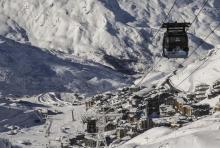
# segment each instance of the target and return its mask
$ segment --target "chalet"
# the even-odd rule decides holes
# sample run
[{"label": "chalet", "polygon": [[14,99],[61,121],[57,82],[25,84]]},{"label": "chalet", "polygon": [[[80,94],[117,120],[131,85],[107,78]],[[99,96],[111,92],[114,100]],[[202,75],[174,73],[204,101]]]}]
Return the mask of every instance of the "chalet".
[{"label": "chalet", "polygon": [[139,120],[138,129],[141,130],[145,130],[149,129],[153,127],[153,124],[152,119],[146,118],[142,118]]},{"label": "chalet", "polygon": [[161,106],[160,104],[160,117],[174,116],[173,115],[175,114],[175,110],[173,106],[169,105],[162,104]]},{"label": "chalet", "polygon": [[212,87],[211,91],[208,95],[209,100],[210,99],[215,97],[219,95],[220,95],[220,81],[219,80],[215,82]]},{"label": "chalet", "polygon": [[184,105],[182,109],[182,114],[186,116],[192,116],[193,110],[193,108],[192,107],[188,105]]},{"label": "chalet", "polygon": [[106,93],[103,98],[104,100],[102,101],[106,101],[112,98],[113,97],[115,96],[111,93]]},{"label": "chalet", "polygon": [[95,101],[91,99],[85,102],[86,108],[87,109],[88,109],[94,106],[95,105]]},{"label": "chalet", "polygon": [[180,124],[176,123],[171,123],[170,127],[171,125],[171,128],[177,129],[175,128],[180,128],[182,126]]},{"label": "chalet", "polygon": [[207,94],[206,96],[206,92],[199,92],[195,93],[195,99],[198,103],[199,102],[209,97],[208,96]]},{"label": "chalet", "polygon": [[133,129],[129,130],[126,134],[128,136],[132,138],[136,136],[137,134],[137,132],[132,130]]},{"label": "chalet", "polygon": [[116,129],[117,128],[117,124],[113,122],[108,122],[105,127],[105,131],[111,131]]},{"label": "chalet", "polygon": [[82,141],[85,139],[85,134],[81,133],[79,133],[79,134],[73,137],[70,136],[69,141],[70,145],[75,145],[80,144],[77,142]]},{"label": "chalet", "polygon": [[207,92],[207,90],[211,87],[209,85],[205,84],[201,84],[195,87],[195,92],[194,90],[195,94],[195,100],[197,101],[201,101],[208,97]]},{"label": "chalet", "polygon": [[85,145],[86,147],[95,148],[97,144],[97,139],[94,137],[86,136],[84,140],[85,141]]},{"label": "chalet", "polygon": [[211,87],[215,89],[220,89],[220,80],[216,80],[218,81],[214,82],[213,86]]},{"label": "chalet", "polygon": [[140,91],[141,88],[139,87],[131,87],[130,86],[129,91],[133,93],[136,92]]},{"label": "chalet", "polygon": [[138,104],[142,104],[141,103],[143,99],[143,98],[137,95],[135,95],[130,98],[130,102],[133,108],[134,107],[138,107],[140,105]]},{"label": "chalet", "polygon": [[195,92],[200,91],[204,91],[208,90],[210,86],[206,84],[199,84],[201,85],[197,85],[195,88]]},{"label": "chalet", "polygon": [[125,129],[126,128],[120,127],[118,128],[117,128],[116,132],[118,140],[119,139],[120,139],[128,135],[125,134],[127,134],[127,130]]},{"label": "chalet", "polygon": [[122,87],[124,88],[119,88],[119,91],[122,92],[128,92],[129,91],[129,87]]},{"label": "chalet", "polygon": [[87,132],[90,133],[96,133],[97,131],[97,125],[96,127],[97,120],[92,118],[93,119],[88,119],[87,124]]},{"label": "chalet", "polygon": [[169,96],[171,97],[168,97],[164,99],[164,103],[165,105],[169,105],[174,107],[175,105],[176,100],[175,100],[173,96]]},{"label": "chalet", "polygon": [[213,89],[209,92],[211,93],[208,93],[208,97],[207,95],[208,99],[211,99],[219,95],[220,93],[220,88],[219,90]]},{"label": "chalet", "polygon": [[171,123],[168,121],[161,118],[157,118],[159,119],[154,119],[152,120],[154,128],[155,127],[161,127],[162,126],[167,127],[171,127]]},{"label": "chalet", "polygon": [[191,107],[193,108],[192,115],[194,115],[196,117],[204,116],[205,115],[209,115],[210,111],[210,105],[208,104],[202,104],[200,105],[192,105]]},{"label": "chalet", "polygon": [[143,111],[138,109],[138,108],[130,108],[128,114],[128,122],[130,123],[137,122],[140,118],[143,112],[141,112]]},{"label": "chalet", "polygon": [[156,90],[152,91],[151,91],[145,99],[148,112],[148,117],[153,118],[158,118],[160,115],[160,106],[161,104],[165,104],[175,106],[175,101],[173,97],[173,93],[172,95],[170,92],[163,90],[160,91],[162,92],[154,91]]},{"label": "chalet", "polygon": [[130,113],[129,112],[128,117],[127,119],[129,123],[133,123],[138,122],[138,121],[140,117],[141,116],[139,116],[135,113]]},{"label": "chalet", "polygon": [[195,97],[195,95],[192,91],[191,93],[187,93],[186,96],[189,100],[193,100]]},{"label": "chalet", "polygon": [[160,113],[159,108],[160,104],[158,100],[159,99],[151,99],[153,100],[149,100],[146,105],[147,107],[147,111],[148,117],[153,118],[155,118],[159,117]]},{"label": "chalet", "polygon": [[130,125],[129,129],[134,132],[137,133],[138,129],[138,127],[139,119],[138,121]]},{"label": "chalet", "polygon": [[220,100],[219,98],[219,102],[217,102],[214,108],[214,112],[220,112]]},{"label": "chalet", "polygon": [[113,109],[110,105],[106,104],[104,105],[102,105],[98,110],[99,112],[103,112],[107,113],[110,112],[114,112],[114,107]]},{"label": "chalet", "polygon": [[176,111],[182,113],[183,113],[183,107],[186,103],[186,99],[185,101],[184,98],[177,98],[176,100],[175,107]]},{"label": "chalet", "polygon": [[103,94],[102,94],[98,94],[94,96],[94,99],[96,100],[100,100],[105,97],[104,96]]}]

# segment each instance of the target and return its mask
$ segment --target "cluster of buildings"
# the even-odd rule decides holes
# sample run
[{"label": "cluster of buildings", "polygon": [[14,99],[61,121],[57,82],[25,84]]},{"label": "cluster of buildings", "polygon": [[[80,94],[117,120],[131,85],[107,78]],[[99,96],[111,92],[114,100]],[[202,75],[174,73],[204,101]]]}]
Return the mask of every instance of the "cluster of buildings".
[{"label": "cluster of buildings", "polygon": [[[212,91],[210,91],[210,86],[203,84],[196,87],[194,93],[186,94],[180,92],[176,92],[167,87],[163,86],[159,88],[154,88],[150,90],[137,88],[130,88],[126,87],[121,89],[114,93],[107,92],[107,93],[97,95],[91,98],[85,102],[86,110],[95,109],[97,116],[88,117],[85,122],[87,126],[85,133],[84,142],[81,142],[87,147],[97,147],[98,142],[97,137],[103,137],[99,135],[105,135],[105,137],[101,143],[101,145],[108,145],[115,142],[119,143],[130,139],[151,128],[159,126],[167,126],[171,128],[177,128],[189,123],[203,116],[211,114],[211,107],[207,104],[199,104],[200,101],[207,98],[210,98],[211,95],[207,95],[212,93],[212,97],[215,92],[220,92],[220,82],[213,84]],[[220,103],[212,110],[215,111],[220,111]],[[206,93],[209,91],[211,93]]]}]

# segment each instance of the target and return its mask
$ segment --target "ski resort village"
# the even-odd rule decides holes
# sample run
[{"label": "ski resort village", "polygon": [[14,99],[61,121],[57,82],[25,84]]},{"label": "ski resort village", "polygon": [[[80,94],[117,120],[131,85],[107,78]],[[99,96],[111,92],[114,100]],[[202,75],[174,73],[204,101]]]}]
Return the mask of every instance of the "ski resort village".
[{"label": "ski resort village", "polygon": [[[208,122],[208,119],[213,116],[213,124],[218,123],[218,128],[220,128],[219,119],[214,116],[220,116],[220,81],[216,81],[213,85],[201,84],[195,87],[193,93],[188,93],[175,89],[167,80],[160,86],[149,89],[144,87],[124,87],[112,92],[107,92],[87,98],[82,97],[75,94],[69,94],[49,93],[37,97],[39,102],[29,101],[34,99],[28,97],[24,99],[14,100],[5,98],[5,102],[1,104],[1,114],[5,114],[3,118],[7,117],[8,119],[2,121],[1,136],[9,139],[14,140],[25,147],[97,147],[129,147],[129,140],[152,129],[159,128],[163,128],[176,132],[188,127],[194,128],[199,131],[202,125],[198,124],[198,127],[192,127],[192,123],[204,121]],[[28,131],[29,127],[35,125],[34,131]],[[65,102],[62,98],[68,99]],[[38,103],[41,101],[44,105]],[[176,134],[175,138],[180,136]]]},{"label": "ski resort village", "polygon": [[220,148],[220,0],[0,0],[0,148]]}]

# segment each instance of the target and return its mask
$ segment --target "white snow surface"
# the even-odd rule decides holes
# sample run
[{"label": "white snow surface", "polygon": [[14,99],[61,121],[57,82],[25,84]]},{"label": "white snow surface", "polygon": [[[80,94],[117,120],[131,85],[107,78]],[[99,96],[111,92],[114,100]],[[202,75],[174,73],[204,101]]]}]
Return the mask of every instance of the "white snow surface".
[{"label": "white snow surface", "polygon": [[[152,1],[134,0],[77,0],[73,1],[69,0],[0,0],[0,29],[1,41],[8,43],[11,38],[16,43],[10,43],[11,53],[15,52],[21,54],[16,60],[25,59],[23,63],[19,63],[18,70],[11,73],[11,70],[6,68],[8,63],[1,66],[2,83],[9,81],[3,91],[6,94],[26,94],[27,90],[31,94],[42,93],[39,89],[41,88],[48,91],[64,91],[69,90],[89,94],[92,92],[105,91],[108,89],[113,89],[129,83],[126,78],[122,76],[121,72],[124,74],[135,74],[135,72],[143,72],[148,70],[150,66],[160,58],[163,30],[159,33],[155,40],[151,39],[160,27],[168,12],[173,4],[173,0],[156,0]],[[210,0],[195,22],[189,30],[190,46],[190,53],[218,23],[220,19],[220,13],[218,8],[219,0]],[[165,21],[191,22],[201,7],[201,0],[188,0],[184,1],[178,1],[172,11],[170,17]],[[145,79],[146,82],[158,80],[174,69],[182,60],[171,60],[163,59],[156,68],[155,73]],[[205,55],[211,49],[215,48],[220,42],[218,29],[190,58],[187,63],[188,64]],[[39,76],[42,73],[40,80],[32,76],[26,77],[19,69],[28,69],[33,72],[31,67],[35,67],[40,60],[40,65],[34,73]],[[76,68],[76,65],[66,65],[67,56],[74,64],[77,60],[78,65],[89,71]],[[58,59],[54,59],[52,63],[46,60],[49,58],[42,55],[49,51],[54,58],[59,57]],[[26,51],[35,49],[40,58],[36,59],[36,54],[34,57]],[[16,86],[18,86],[23,89],[17,90],[9,83],[14,80]],[[10,47],[6,47],[1,43],[1,49],[3,50]],[[52,77],[48,78],[51,73],[55,74],[57,78]],[[9,74],[14,75],[13,80],[7,77]],[[60,61],[60,58],[64,59],[61,64],[54,61]],[[106,66],[112,69],[106,71]],[[28,81],[37,81],[31,84]],[[106,79],[108,72],[110,76]],[[78,62],[77,57],[82,62]],[[18,48],[17,52],[13,51]],[[44,85],[50,84],[49,87]],[[29,88],[30,85],[34,87]],[[22,47],[28,45],[28,47]]]},{"label": "white snow surface", "polygon": [[220,58],[220,49],[218,48],[216,48],[211,55],[205,56],[199,60],[189,65],[182,69],[178,70],[177,74],[171,77],[171,81],[173,82],[174,86],[182,90],[186,91],[190,91],[190,92],[194,91],[195,86],[196,86],[200,84],[206,84],[211,85],[216,81],[220,79],[220,75],[219,74],[220,70],[219,66],[220,62],[219,56]]},{"label": "white snow surface", "polygon": [[[8,139],[12,144],[24,148],[41,148],[49,146],[61,147],[61,141],[63,143],[68,142],[69,138],[76,136],[79,133],[83,132],[85,129],[84,125],[82,124],[81,117],[87,115],[84,105],[74,106],[67,102],[56,99],[48,96],[50,94],[45,94],[43,97],[39,98],[41,96],[36,96],[29,98],[24,98],[20,99],[21,103],[12,103],[17,104],[16,107],[10,107],[11,101],[7,101],[7,102],[0,105],[0,109],[4,107],[9,109],[4,110],[6,111],[1,113],[0,120],[2,121],[0,124],[0,129],[5,128],[5,132],[0,131],[0,137]],[[34,123],[35,116],[30,114],[33,110],[40,109],[44,111],[49,110],[55,113],[54,115],[49,114],[46,120],[46,123]],[[16,134],[10,134],[14,126],[18,127]],[[4,143],[2,144],[0,138],[0,146],[3,145],[1,148],[7,148],[9,147],[4,147]],[[73,97],[69,94],[61,94],[64,96]],[[74,117],[74,122],[72,119],[72,110]],[[17,108],[17,112],[13,110],[13,108]],[[28,142],[31,145],[24,145]]]},{"label": "white snow surface", "polygon": [[188,147],[199,148],[218,148],[220,144],[219,137],[220,139],[220,113],[218,112],[211,116],[197,121],[190,124],[177,130],[172,130],[168,128],[163,127],[155,128],[151,129],[125,143],[125,144],[119,147],[123,148],[155,148],[184,148]]},{"label": "white snow surface", "polygon": [[81,60],[75,57],[60,57],[55,54],[30,45],[25,44],[13,41],[2,36],[0,36],[0,63],[1,61],[0,70],[0,90],[3,96],[12,94],[21,96],[26,95],[36,95],[49,92],[71,92],[82,93],[88,95],[95,94],[99,92],[110,90],[130,83],[130,78],[129,77],[110,68],[94,62],[89,62],[85,60]]},{"label": "white snow surface", "polygon": [[[174,0],[153,0],[149,1],[143,0],[0,0],[0,91],[2,96],[22,96],[29,95],[34,97],[21,98],[28,103],[22,107],[11,101],[5,102],[1,100],[0,108],[1,130],[0,136],[10,140],[14,144],[24,147],[30,147],[23,144],[26,140],[32,143],[31,147],[36,148],[46,147],[48,143],[60,147],[60,142],[84,130],[80,117],[86,114],[84,105],[78,106],[72,106],[70,102],[75,99],[71,94],[62,94],[61,98],[54,96],[54,92],[72,92],[90,95],[113,89],[130,84],[132,80],[131,76],[137,72],[145,72],[158,61],[160,61],[143,81],[143,85],[151,85],[162,81],[182,62],[186,60],[182,69],[178,69],[177,74],[171,77],[172,84],[180,89],[187,91],[193,90],[194,86],[203,82],[211,84],[220,77],[219,58],[220,32],[219,28],[208,38],[200,48],[187,59],[166,59],[161,57],[163,31],[159,32],[158,36],[152,41],[154,35],[160,27]],[[126,143],[123,147],[174,148],[190,147],[199,148],[219,148],[220,124],[220,113],[211,116],[174,131],[163,127],[152,129]],[[219,0],[209,0],[207,5],[189,30],[189,36],[190,54],[195,49],[220,21]],[[203,1],[199,0],[179,0],[166,21],[191,22],[199,11]],[[32,124],[36,118],[32,111],[37,108],[49,109],[63,113],[50,116],[44,125]],[[18,133],[11,136],[8,132],[12,124],[19,127]],[[180,85],[179,83],[199,66],[204,60],[208,61]],[[71,117],[73,109],[76,120],[72,121]],[[5,144],[0,140],[0,146],[5,148]],[[214,98],[213,102],[203,101],[214,105]],[[214,50],[214,54],[210,54],[210,50]],[[45,133],[49,128],[50,134]]]}]

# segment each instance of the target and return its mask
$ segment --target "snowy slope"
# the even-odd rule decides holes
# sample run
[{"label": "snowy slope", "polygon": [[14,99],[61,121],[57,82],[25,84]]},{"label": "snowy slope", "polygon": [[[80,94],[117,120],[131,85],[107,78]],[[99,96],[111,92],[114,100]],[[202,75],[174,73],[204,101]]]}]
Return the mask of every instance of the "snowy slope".
[{"label": "snowy slope", "polygon": [[44,93],[52,91],[56,91],[60,92],[64,91],[71,92],[76,92],[88,94],[94,94],[98,91],[105,91],[117,87],[121,86],[129,82],[129,78],[107,67],[95,63],[77,60],[78,59],[73,57],[69,59],[67,58],[63,59],[47,51],[44,51],[36,47],[16,42],[12,40],[0,36],[0,67],[1,71],[0,80],[1,91],[2,95],[32,95]]},{"label": "snowy slope", "polygon": [[[135,1],[129,0],[114,0],[110,1],[106,0],[81,0],[71,1],[67,0],[63,1],[57,0],[30,1],[24,0],[17,1],[13,0],[1,0],[1,9],[3,17],[7,17],[6,22],[14,21],[25,31],[20,30],[21,33],[26,35],[29,41],[34,45],[49,49],[53,49],[73,54],[78,56],[111,65],[108,60],[105,59],[104,55],[109,55],[119,59],[127,60],[131,60],[129,63],[133,69],[143,68],[144,65],[138,65],[137,63],[149,63],[152,58],[150,53],[157,53],[161,46],[161,39],[159,34],[156,45],[159,49],[155,50],[151,45],[148,47],[147,43],[151,42],[150,39],[160,26],[162,21],[165,17],[165,15],[172,5],[173,0],[164,1],[160,0],[152,1],[145,1],[139,0]],[[179,21],[184,21],[192,22],[194,15],[200,8],[201,4],[201,0],[192,1],[179,1],[173,10],[172,15],[168,20]],[[195,32],[198,37],[201,38],[205,35],[204,28],[208,28],[207,31],[214,25],[218,19],[218,13],[217,13],[211,9],[219,3],[215,0],[211,0],[206,11],[204,11],[199,19],[189,32]],[[11,23],[6,23],[6,26],[15,26]],[[4,34],[5,34],[7,27],[4,27]],[[9,11],[13,8],[13,12]],[[200,26],[198,30],[196,26]],[[136,67],[132,66],[133,63]]]},{"label": "snowy slope", "polygon": [[[12,131],[10,130],[7,132],[0,132],[0,147],[3,148],[5,147],[1,147],[1,138],[5,138],[9,140],[13,145],[17,145],[23,148],[43,148],[48,146],[53,147],[61,147],[61,142],[65,144],[65,141],[69,141],[68,137],[69,138],[73,137],[79,133],[84,131],[85,126],[82,124],[81,117],[86,115],[85,105],[75,106],[66,102],[61,102],[61,100],[53,100],[51,98],[44,96],[45,100],[39,99],[35,97],[28,98],[24,98],[20,101],[26,109],[25,113],[19,112],[13,112],[13,110],[9,108],[8,111],[6,108],[5,112],[1,112],[0,120],[5,122],[0,123],[0,128],[4,127],[8,129],[14,125],[18,127],[17,134],[8,134]],[[45,111],[49,110],[50,112],[44,124],[37,123],[39,124],[33,124],[33,120],[35,119],[35,116],[30,114],[31,110],[35,109],[40,109]],[[74,111],[74,116],[75,120],[72,122],[72,111]],[[8,103],[3,106],[8,107]],[[27,118],[28,112],[30,116]],[[8,124],[7,122],[8,119]]]},{"label": "snowy slope", "polygon": [[[21,145],[22,141],[30,140],[32,147],[44,147],[50,142],[56,146],[60,144],[60,138],[76,134],[84,128],[80,121],[85,112],[85,106],[72,107],[71,100],[75,99],[73,94],[63,93],[60,98],[53,92],[73,92],[91,95],[131,84],[133,76],[138,73],[147,71],[155,63],[161,59],[161,47],[163,31],[159,32],[158,36],[152,41],[153,36],[158,31],[174,0],[153,0],[149,1],[143,0],[0,0],[0,91],[2,96],[17,95],[21,96],[34,94],[33,98],[21,98],[25,101],[31,101],[32,105],[36,105],[58,111],[63,113],[61,114],[50,116],[44,125],[35,126],[32,121],[36,118],[32,111],[36,107],[25,105],[20,107],[15,103],[0,102],[0,120],[1,131],[7,131],[10,125],[17,125],[22,129],[15,135],[10,135],[6,132],[1,132],[0,136],[10,139],[12,143]],[[154,128],[126,143],[124,147],[175,147],[189,147],[193,145],[197,148],[219,147],[219,113],[191,124],[176,131],[165,128]],[[204,43],[185,63],[183,68],[178,70],[171,80],[174,86],[187,91],[193,88],[197,83],[204,82],[210,84],[219,78],[219,56],[220,32],[218,28]],[[190,53],[195,49],[220,21],[219,0],[210,0],[193,25],[189,30],[190,48]],[[166,21],[182,21],[191,22],[201,7],[203,0],[182,0],[177,2],[170,16]],[[186,59],[176,59],[170,60],[162,58],[160,62],[144,80],[143,85],[160,82],[179,66],[178,65]],[[208,60],[203,66],[179,86],[178,85],[182,80],[204,61],[204,59]],[[207,58],[203,58],[213,49],[217,51]],[[76,121],[72,121],[71,114],[74,109]],[[51,136],[47,137],[47,131],[50,127]],[[208,102],[213,105],[215,100]],[[0,147],[4,144],[0,140]]]},{"label": "snowy slope", "polygon": [[[1,113],[0,120],[0,130],[1,134],[3,132],[13,131],[14,130],[15,132],[21,128],[27,128],[38,125],[40,124],[35,122],[35,120],[40,120],[41,116],[36,112],[25,106],[21,104],[17,104],[13,102],[7,101],[2,101],[1,99],[0,110],[0,115]],[[39,104],[37,105],[36,103],[36,106],[42,107],[44,106]]]},{"label": "snowy slope", "polygon": [[212,85],[215,81],[220,79],[220,75],[219,74],[220,70],[219,67],[220,61],[219,56],[220,58],[220,52],[219,48],[215,48],[217,49],[214,49],[213,53],[208,56],[203,57],[202,56],[200,62],[199,60],[182,69],[178,70],[177,75],[173,75],[175,76],[171,77],[171,81],[175,84],[173,85],[185,91],[193,91],[196,85],[198,85],[203,83],[210,85]]},{"label": "snowy slope", "polygon": [[127,148],[146,148],[144,147],[151,148],[159,148],[157,147],[164,148],[184,148],[188,147],[199,148],[218,148],[220,143],[219,139],[220,137],[220,114],[218,113],[217,113],[209,117],[199,120],[179,129],[173,131],[167,128],[159,127],[161,128],[154,128],[134,138],[126,143],[122,146],[120,147]]},{"label": "snowy slope", "polygon": [[[0,139],[0,147],[3,148],[11,148],[12,146],[10,142],[9,141],[4,139]],[[15,146],[12,147],[15,147],[16,148]],[[17,147],[17,148],[18,148],[20,147]]]},{"label": "snowy slope", "polygon": [[[141,55],[144,50],[140,45],[143,41],[143,39],[136,28],[127,26],[127,23],[135,21],[135,17],[129,14],[129,12],[123,10],[119,5],[118,1],[114,0],[113,1],[101,0],[83,0],[72,1],[64,0],[66,1],[54,0],[32,1],[22,0],[18,1],[10,0],[5,1],[1,0],[1,7],[0,11],[2,11],[4,17],[9,17],[4,21],[9,22],[11,19],[19,24],[20,28],[24,29],[29,41],[34,45],[42,48],[53,49],[78,56],[98,62],[104,62],[107,66],[112,64],[110,60],[106,59],[105,55],[113,56],[113,59],[126,61],[130,64],[133,64],[143,62],[136,59],[139,58],[145,61],[145,62],[151,59],[148,53],[150,51],[145,51],[146,56]],[[128,67],[125,65],[116,68],[127,68],[131,67],[127,63]],[[2,32],[5,34],[7,27],[3,27],[5,28]],[[13,8],[13,12],[9,11]],[[144,58],[148,57],[148,59]]]},{"label": "snowy slope", "polygon": [[[204,9],[200,14],[195,22],[191,27],[188,32],[190,49],[189,53],[190,57],[186,59],[181,60],[175,59],[163,59],[155,66],[153,71],[143,80],[143,85],[149,85],[149,82],[153,83],[157,83],[167,75],[167,73],[171,74],[177,70],[177,75],[175,75],[171,78],[171,82],[174,83],[174,86],[182,90],[187,91],[192,91],[195,85],[199,84],[204,82],[210,84],[214,81],[219,79],[218,64],[218,60],[219,54],[217,53],[211,54],[219,49],[220,41],[220,27],[216,28],[219,24],[220,20],[220,11],[218,7],[220,1],[214,0],[208,2],[208,3]],[[174,15],[182,13],[180,17],[177,16],[173,18],[174,20],[181,19],[181,16],[185,20],[192,20],[199,11],[202,5],[201,1],[186,1],[182,3],[178,1],[179,12],[175,12]],[[210,60],[200,67],[198,66],[206,60],[207,56]],[[198,67],[200,69],[192,75],[189,75]],[[184,68],[182,69],[178,68],[178,65],[183,63]],[[206,38],[214,29],[215,28],[217,29],[207,38]],[[161,44],[161,40],[157,43]],[[181,83],[183,79],[185,82]],[[194,53],[191,55],[192,51]],[[138,80],[136,83],[140,82]],[[194,12],[194,14],[191,13]]]},{"label": "snowy slope", "polygon": [[[148,70],[151,65],[160,58],[162,37],[163,31],[160,32],[154,41],[151,40],[161,25],[161,24],[172,5],[173,0],[164,1],[162,0],[146,1],[140,0],[77,0],[73,1],[67,0],[21,0],[17,1],[13,0],[0,0],[0,34],[5,38],[11,39],[17,42],[16,48],[22,43],[29,46],[30,50],[35,49],[36,52],[47,51],[53,52],[57,51],[56,55],[60,58],[65,59],[67,54],[73,62],[77,61],[74,57],[80,58],[82,62],[89,60],[100,68],[89,67],[87,72],[82,74],[82,70],[79,70],[75,64],[71,65],[64,59],[63,64],[54,67],[54,63],[43,65],[47,62],[47,57],[36,59],[31,56],[25,63],[30,63],[29,67],[36,67],[36,61],[41,63],[37,67],[42,64],[44,68],[39,68],[37,74],[42,73],[40,77],[47,79],[39,81],[30,73],[30,78],[24,81],[29,81],[33,78],[38,84],[34,85],[30,92],[39,93],[39,89],[50,91],[61,91],[74,90],[87,93],[94,86],[99,86],[95,91],[100,90],[104,84],[105,90],[117,87],[127,83],[123,78],[121,79],[120,73],[129,74],[129,75]],[[220,19],[220,13],[218,9],[219,0],[210,0],[189,31],[190,45],[190,51],[196,48],[202,40],[216,25]],[[201,7],[201,0],[188,0],[184,1],[178,1],[167,20],[172,21],[182,21],[191,22]],[[171,60],[163,59],[158,65],[154,73],[146,79],[146,83],[149,82],[148,78],[151,80],[159,79],[174,70],[182,60]],[[24,85],[31,86],[29,82],[24,82],[23,78],[27,78],[23,74],[17,75],[23,71],[17,65],[11,69],[17,68],[14,73],[13,78],[14,84],[7,84],[5,89],[13,89],[6,93],[24,94],[25,89]],[[219,42],[219,31],[216,31],[205,43],[198,51],[194,53],[186,63],[189,64],[199,57],[207,54],[209,50],[215,48]],[[73,69],[74,74],[68,73],[66,69]],[[18,86],[24,90],[14,90],[14,86]],[[105,66],[112,68],[111,72],[105,70]],[[113,83],[105,79],[114,78]],[[23,64],[24,68],[28,64],[19,63],[19,65]],[[30,68],[31,73],[37,73]],[[63,75],[64,81],[58,75]],[[103,80],[100,86],[98,80]],[[4,71],[11,71],[4,67]],[[3,72],[3,76],[8,74]],[[4,84],[6,79],[2,79]],[[55,57],[54,61],[59,60]],[[97,70],[101,73],[96,74]],[[48,78],[49,74],[53,76]],[[111,75],[107,76],[109,72]],[[6,64],[6,67],[10,66]]]}]

